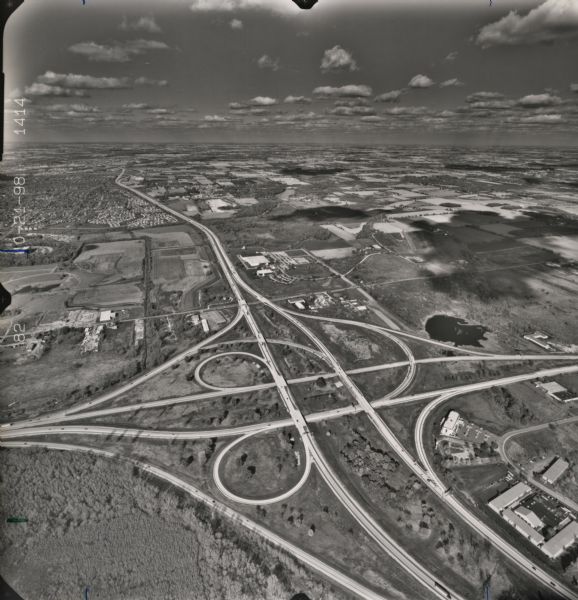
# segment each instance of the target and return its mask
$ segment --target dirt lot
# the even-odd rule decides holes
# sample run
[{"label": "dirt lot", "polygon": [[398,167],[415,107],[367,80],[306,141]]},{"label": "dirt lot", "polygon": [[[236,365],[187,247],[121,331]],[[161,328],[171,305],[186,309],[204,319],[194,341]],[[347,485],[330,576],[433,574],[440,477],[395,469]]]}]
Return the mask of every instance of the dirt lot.
[{"label": "dirt lot", "polygon": [[224,458],[220,469],[223,484],[232,492],[243,497],[255,499],[263,499],[273,497],[291,489],[300,480],[305,468],[305,451],[300,438],[294,428],[288,428],[266,435],[253,436],[233,447]]},{"label": "dirt lot", "polygon": [[[213,515],[204,507],[152,480],[145,480],[134,474],[129,466],[87,456],[49,451],[3,450],[0,465],[0,491],[2,498],[0,533],[0,567],[3,577],[24,599],[78,600],[88,585],[91,590],[90,597],[100,600],[189,600],[193,597],[209,600],[287,600],[302,590],[321,600],[344,600],[348,597],[308,572],[305,567],[265,544],[258,538]],[[28,516],[28,524],[6,524],[6,517],[14,514]]]}]

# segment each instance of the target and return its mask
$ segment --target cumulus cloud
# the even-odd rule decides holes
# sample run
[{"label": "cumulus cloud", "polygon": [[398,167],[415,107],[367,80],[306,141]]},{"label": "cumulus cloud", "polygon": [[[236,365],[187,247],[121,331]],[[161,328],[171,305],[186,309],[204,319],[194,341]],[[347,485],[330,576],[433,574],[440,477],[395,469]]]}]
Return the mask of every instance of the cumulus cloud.
[{"label": "cumulus cloud", "polygon": [[544,3],[524,15],[520,15],[517,11],[513,11],[498,21],[487,25],[479,31],[476,42],[483,47],[502,45],[510,45],[533,44],[544,42],[552,42],[561,39],[578,36],[578,2],[574,0],[546,0]]},{"label": "cumulus cloud", "polygon": [[555,114],[551,113],[549,114],[542,114],[524,117],[519,120],[526,123],[551,124],[559,123],[563,121],[562,115],[557,113]]},{"label": "cumulus cloud", "polygon": [[239,30],[243,29],[244,25],[243,23],[244,22],[239,19],[232,19],[229,24],[232,30]]},{"label": "cumulus cloud", "polygon": [[439,84],[439,86],[443,88],[446,87],[460,87],[464,85],[460,80],[456,78],[452,78],[444,81]]},{"label": "cumulus cloud", "polygon": [[257,63],[260,69],[276,71],[279,69],[279,59],[277,58],[275,59],[266,54],[258,59]]},{"label": "cumulus cloud", "polygon": [[542,94],[535,94],[527,95],[519,99],[517,103],[519,105],[528,108],[534,108],[547,107],[557,105],[563,101],[557,96],[553,95],[549,93],[544,93]]},{"label": "cumulus cloud", "polygon": [[75,89],[123,89],[130,88],[129,80],[125,78],[105,77],[96,77],[88,75],[74,74],[61,74],[50,71],[46,71],[46,73],[37,78],[38,83],[44,84],[50,86],[60,86],[64,88]]},{"label": "cumulus cloud", "polygon": [[504,95],[498,92],[494,92],[480,91],[482,92],[477,92],[466,97],[466,103],[474,103],[482,101],[493,100],[500,100],[504,99]]},{"label": "cumulus cloud", "polygon": [[56,104],[52,105],[48,105],[44,107],[44,110],[51,112],[71,112],[87,114],[88,113],[98,113],[101,111],[98,107],[85,104]]},{"label": "cumulus cloud", "polygon": [[400,98],[403,94],[405,90],[392,90],[392,91],[381,94],[375,97],[375,102],[380,102],[389,103],[398,102]]},{"label": "cumulus cloud", "polygon": [[321,64],[321,70],[325,73],[331,72],[354,71],[358,69],[357,65],[350,52],[337,45],[332,48],[325,50]]},{"label": "cumulus cloud", "polygon": [[124,31],[140,31],[153,34],[162,32],[161,28],[157,24],[153,16],[143,16],[135,20],[131,21],[124,17],[119,28]]},{"label": "cumulus cloud", "polygon": [[360,120],[364,122],[376,123],[386,121],[383,118],[376,115],[371,115],[367,116],[362,116]]},{"label": "cumulus cloud", "polygon": [[303,96],[299,96],[289,95],[284,99],[284,103],[291,104],[307,104],[311,103],[311,99],[307,97]]},{"label": "cumulus cloud", "polygon": [[207,122],[211,122],[215,123],[220,122],[227,122],[229,119],[227,117],[220,115],[212,114],[214,115],[205,115],[204,117],[204,121]]},{"label": "cumulus cloud", "polygon": [[408,85],[411,88],[417,88],[415,89],[424,88],[428,88],[434,85],[434,81],[427,76],[420,74],[418,74],[411,79]]},{"label": "cumulus cloud", "polygon": [[372,88],[366,85],[345,85],[340,87],[324,86],[318,87],[313,90],[313,95],[320,97],[347,97],[351,98],[362,97],[370,97],[372,94]]},{"label": "cumulus cloud", "polygon": [[141,86],[165,87],[169,84],[167,80],[157,80],[146,77],[139,77],[135,80],[135,84]]},{"label": "cumulus cloud", "polygon": [[157,50],[165,50],[169,48],[164,42],[153,40],[144,40],[134,40],[122,43],[118,42],[110,45],[99,44],[93,41],[81,42],[73,45],[68,48],[70,52],[87,57],[91,61],[96,62],[123,63],[131,61],[134,57],[144,54],[145,52]]},{"label": "cumulus cloud", "polygon": [[195,12],[207,12],[211,11],[218,12],[229,12],[238,10],[255,9],[263,9],[271,11],[284,13],[293,12],[298,12],[300,9],[294,4],[285,0],[191,0],[190,9]]},{"label": "cumulus cloud", "polygon": [[457,58],[458,54],[457,50],[452,52],[450,52],[445,58],[446,61],[453,61]]},{"label": "cumulus cloud", "polygon": [[151,114],[160,115],[165,115],[170,114],[173,112],[165,108],[151,108],[146,110],[147,113]]},{"label": "cumulus cloud", "polygon": [[151,108],[149,104],[143,103],[129,103],[122,105],[122,108],[126,110],[142,110]]},{"label": "cumulus cloud", "polygon": [[230,110],[242,110],[247,108],[249,106],[248,105],[244,103],[234,102],[230,102],[229,105]]},{"label": "cumulus cloud", "polygon": [[312,111],[304,113],[293,113],[280,115],[276,115],[274,118],[275,121],[282,122],[291,122],[310,121],[319,118],[318,114]]},{"label": "cumulus cloud", "polygon": [[570,91],[575,92],[573,93],[578,93],[578,83],[571,83],[569,87]]},{"label": "cumulus cloud", "polygon": [[84,90],[78,89],[71,89],[56,85],[51,85],[43,83],[35,82],[33,84],[25,88],[25,94],[29,96],[44,97],[52,96],[55,97],[88,97],[89,94]]},{"label": "cumulus cloud", "polygon": [[365,98],[354,98],[352,99],[338,99],[334,101],[334,106],[369,106],[369,101]]},{"label": "cumulus cloud", "polygon": [[385,113],[391,115],[410,115],[410,116],[426,114],[429,110],[425,107],[415,106],[411,106],[409,107],[394,107],[386,110]]},{"label": "cumulus cloud", "polygon": [[352,116],[363,115],[368,116],[375,115],[375,111],[373,108],[364,106],[339,106],[330,110],[329,113],[330,114],[338,116]]},{"label": "cumulus cloud", "polygon": [[277,99],[265,96],[259,96],[252,98],[248,103],[253,106],[272,106],[278,103]]}]

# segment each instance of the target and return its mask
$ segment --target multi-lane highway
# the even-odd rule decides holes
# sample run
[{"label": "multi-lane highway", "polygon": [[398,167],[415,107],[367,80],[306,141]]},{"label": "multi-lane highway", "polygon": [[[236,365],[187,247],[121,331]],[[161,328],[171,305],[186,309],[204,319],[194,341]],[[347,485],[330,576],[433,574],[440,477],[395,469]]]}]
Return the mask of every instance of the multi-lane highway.
[{"label": "multi-lane highway", "polygon": [[[9,440],[44,435],[110,435],[144,439],[203,439],[211,437],[236,437],[216,458],[213,473],[218,490],[229,500],[240,503],[256,503],[231,492],[222,481],[219,469],[225,454],[248,437],[288,426],[296,427],[302,439],[305,453],[304,473],[295,487],[258,504],[276,502],[289,497],[304,485],[313,466],[355,520],[394,560],[438,598],[461,600],[461,596],[405,551],[381,526],[360,501],[351,493],[325,457],[309,427],[311,423],[358,413],[364,413],[386,442],[404,462],[447,507],[487,539],[516,565],[550,589],[569,599],[578,600],[578,594],[543,570],[506,542],[447,490],[430,463],[425,447],[424,426],[432,410],[451,397],[492,387],[558,374],[578,371],[578,365],[562,366],[465,385],[401,396],[413,381],[418,364],[431,364],[455,361],[577,361],[578,355],[497,355],[486,352],[467,350],[428,340],[437,346],[465,354],[460,356],[415,359],[410,348],[400,337],[425,341],[421,337],[395,329],[366,323],[295,312],[281,307],[249,286],[239,274],[218,237],[204,225],[124,184],[120,173],[117,184],[203,232],[207,239],[236,300],[237,314],[227,327],[145,374],[110,392],[77,406],[29,420],[0,426],[1,444],[9,448],[36,445],[77,451],[80,446]],[[232,330],[243,318],[253,336],[245,341],[258,344],[262,357],[253,356],[264,363],[271,374],[272,382],[251,386],[213,389],[209,392],[130,405],[95,408],[131,390],[203,348],[218,346],[221,334]],[[161,431],[89,425],[62,425],[68,422],[109,416],[266,389],[277,390],[289,417],[272,422],[204,431]],[[339,379],[354,401],[350,405],[305,416],[294,399],[290,385],[316,380],[320,374],[288,380],[283,376],[270,349],[270,344],[283,340],[266,340],[250,308],[254,304],[265,306],[290,323],[311,342],[312,348],[299,344],[293,344],[322,358],[331,370],[322,376]],[[304,324],[303,318],[329,321],[371,330],[390,339],[405,355],[406,360],[345,371],[335,356],[315,332]],[[307,556],[307,563],[341,585],[364,598],[380,598],[375,593],[296,547],[209,497],[157,466],[137,461],[140,468],[170,482],[299,557]],[[433,398],[420,415],[415,432],[418,461],[395,436],[376,409]],[[350,376],[385,369],[408,367],[405,376],[398,386],[377,401],[369,402]],[[202,368],[210,358],[196,368],[199,376]],[[245,295],[254,299],[250,304]]]},{"label": "multi-lane highway", "polygon": [[[384,596],[321,560],[317,557],[305,551],[242,514],[219,502],[173,474],[155,465],[130,458],[123,458],[143,471],[184,491],[189,495],[247,530],[256,534],[276,547],[280,548],[296,558],[328,579],[352,593],[366,600],[390,600],[389,596]],[[63,451],[85,452],[99,455],[108,458],[117,458],[116,454],[110,451],[85,447],[76,445],[45,442],[0,442],[0,447],[11,448],[26,448],[37,447]]]},{"label": "multi-lane highway", "polygon": [[218,237],[207,227],[175,210],[170,208],[141,192],[123,184],[121,180],[123,173],[116,179],[119,185],[181,220],[186,222],[204,233],[239,305],[239,309],[257,342],[275,383],[277,390],[294,425],[301,436],[305,449],[310,455],[319,473],[351,515],[382,548],[417,580],[430,590],[434,596],[445,599],[449,598],[462,599],[460,595],[452,591],[396,543],[353,495],[349,491],[330,465],[310,431],[305,418],[298,406],[285,379],[280,371],[267,343],[240,289],[242,289],[261,303],[282,315],[304,333],[324,355],[334,370],[351,391],[357,390],[359,403],[366,402],[368,413],[374,411],[342,369],[338,362],[321,340],[291,315],[253,289],[241,278]]}]

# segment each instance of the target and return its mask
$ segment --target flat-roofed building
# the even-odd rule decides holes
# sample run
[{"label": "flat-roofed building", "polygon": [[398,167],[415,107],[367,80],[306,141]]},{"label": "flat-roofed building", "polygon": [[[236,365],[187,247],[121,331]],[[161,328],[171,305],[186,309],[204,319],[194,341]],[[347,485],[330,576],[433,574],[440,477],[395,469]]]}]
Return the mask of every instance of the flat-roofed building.
[{"label": "flat-roofed building", "polygon": [[527,496],[532,490],[532,488],[523,482],[519,482],[489,502],[489,506],[496,512],[500,513],[515,502]]},{"label": "flat-roofed building", "polygon": [[542,544],[544,541],[544,536],[532,527],[515,512],[508,508],[502,512],[502,516],[506,522],[507,522],[528,539],[536,546]]},{"label": "flat-roofed building", "polygon": [[458,412],[451,410],[448,414],[442,423],[440,434],[443,436],[450,437],[454,436],[460,421],[460,416]]},{"label": "flat-roofed building", "polygon": [[514,512],[531,526],[533,529],[538,530],[542,529],[544,527],[544,523],[536,514],[536,513],[524,506],[518,506]]},{"label": "flat-roofed building", "polygon": [[262,266],[268,266],[269,262],[268,258],[262,255],[257,255],[253,256],[239,256],[240,260],[247,269],[256,269]]},{"label": "flat-roofed building", "polygon": [[569,467],[569,463],[561,458],[557,458],[545,472],[543,473],[542,478],[546,483],[551,484],[555,483]]},{"label": "flat-roofed building", "polygon": [[553,559],[559,556],[568,548],[573,545],[578,538],[578,524],[576,521],[572,521],[545,543],[542,550],[546,555]]}]

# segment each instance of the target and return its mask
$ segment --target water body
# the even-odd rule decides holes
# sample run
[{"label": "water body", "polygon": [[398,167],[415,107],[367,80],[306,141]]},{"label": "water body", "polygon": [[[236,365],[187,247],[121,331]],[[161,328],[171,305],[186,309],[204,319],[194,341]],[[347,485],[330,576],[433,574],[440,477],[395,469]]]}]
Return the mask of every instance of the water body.
[{"label": "water body", "polygon": [[429,336],[436,341],[447,342],[452,342],[457,346],[471,346],[482,347],[481,341],[485,340],[485,334],[490,330],[482,325],[474,325],[468,324],[465,320],[455,317],[447,315],[435,315],[428,319],[426,323],[425,328]]},{"label": "water body", "polygon": [[23,600],[20,596],[9,587],[2,577],[0,577],[0,600]]}]

